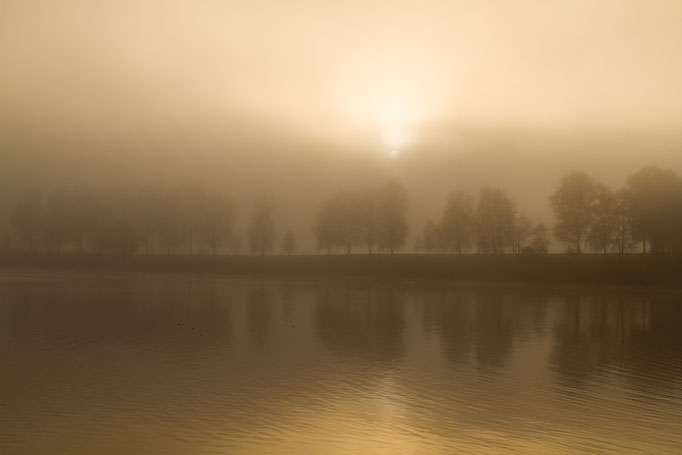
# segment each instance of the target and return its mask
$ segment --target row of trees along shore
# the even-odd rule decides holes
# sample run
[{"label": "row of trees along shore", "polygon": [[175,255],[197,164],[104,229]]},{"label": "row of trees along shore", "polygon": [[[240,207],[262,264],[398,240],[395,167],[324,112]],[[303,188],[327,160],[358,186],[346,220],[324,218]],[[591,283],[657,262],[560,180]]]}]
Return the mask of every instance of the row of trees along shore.
[{"label": "row of trees along shore", "polygon": [[[287,255],[297,251],[296,236],[289,230],[277,241],[273,204],[264,196],[257,197],[250,211],[246,235],[235,225],[236,206],[229,197],[198,184],[186,184],[169,190],[145,188],[135,192],[90,189],[79,187],[63,188],[47,193],[34,189],[27,190],[14,206],[4,247],[30,251],[124,254],[192,254],[243,253],[246,242],[251,255],[266,255],[278,250]],[[638,252],[667,253],[682,252],[682,180],[674,171],[647,166],[629,176],[623,188],[613,190],[582,172],[572,172],[564,176],[549,199],[556,221],[552,229],[519,213],[516,204],[503,189],[490,187],[481,189],[476,197],[464,191],[454,191],[447,196],[440,220],[428,220],[413,246],[416,251],[425,253],[544,254],[548,252],[551,236],[558,240],[570,254],[592,251],[604,254]],[[323,202],[316,215],[314,227],[318,248],[322,253],[395,253],[405,248],[408,231],[408,194],[402,184],[391,182],[382,187],[339,192]]]},{"label": "row of trees along shore", "polygon": [[[27,190],[16,204],[10,220],[10,235],[7,243],[15,248],[28,251],[93,253],[100,254],[194,254],[241,253],[245,249],[244,234],[235,225],[236,206],[231,199],[220,193],[198,184],[186,184],[166,191],[155,188],[143,188],[136,192],[98,190],[82,187],[61,188],[48,194],[36,188]],[[247,238],[249,251],[253,254],[265,254],[275,248],[275,229],[272,217],[274,207],[265,196],[256,198],[249,220]],[[288,230],[281,239],[281,251],[286,254],[293,254],[298,246],[292,232]]]},{"label": "row of trees along shore", "polygon": [[[612,252],[623,254],[629,252],[682,253],[682,180],[675,172],[654,167],[645,167],[629,176],[624,187],[614,190],[596,181],[584,172],[572,172],[564,176],[555,191],[549,198],[556,220],[551,232],[566,248],[567,253],[581,253],[587,250],[606,254]],[[441,220],[436,223],[427,221],[422,234],[417,240],[416,249],[426,252],[465,252],[473,249],[479,253],[547,253],[550,240],[549,229],[543,224],[533,224],[529,218],[519,214],[515,204],[502,189],[485,188],[480,190],[477,202],[471,195],[461,191],[452,192],[447,198]]]},{"label": "row of trees along shore", "polygon": [[506,250],[515,253],[547,253],[549,244],[548,228],[541,224],[534,225],[529,217],[518,214],[516,205],[504,191],[498,188],[482,188],[479,193],[477,202],[471,194],[461,191],[452,192],[447,197],[441,220],[435,223],[431,220],[426,221],[422,234],[416,240],[415,250],[427,253],[464,253],[473,250],[479,253],[503,254]]}]

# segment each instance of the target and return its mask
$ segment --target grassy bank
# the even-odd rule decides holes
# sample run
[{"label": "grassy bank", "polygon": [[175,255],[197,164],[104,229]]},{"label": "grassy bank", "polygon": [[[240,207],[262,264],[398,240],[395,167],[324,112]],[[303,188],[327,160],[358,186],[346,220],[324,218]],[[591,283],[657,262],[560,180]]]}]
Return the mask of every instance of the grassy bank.
[{"label": "grassy bank", "polygon": [[608,255],[542,255],[536,256],[514,255],[495,256],[487,255],[346,255],[268,256],[264,257],[234,256],[110,256],[5,252],[0,254],[0,268],[11,269],[78,270],[125,270],[187,272],[209,272],[246,275],[308,275],[452,279],[460,281],[509,281],[551,283],[653,285],[682,286],[682,255]]}]

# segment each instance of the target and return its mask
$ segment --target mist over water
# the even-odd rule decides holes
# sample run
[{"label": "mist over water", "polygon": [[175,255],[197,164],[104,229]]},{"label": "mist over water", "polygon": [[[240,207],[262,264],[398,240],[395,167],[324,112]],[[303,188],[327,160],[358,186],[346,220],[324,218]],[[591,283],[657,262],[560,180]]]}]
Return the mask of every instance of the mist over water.
[{"label": "mist over water", "polygon": [[314,250],[311,221],[322,200],[339,190],[381,185],[392,179],[404,183],[410,195],[410,245],[418,228],[440,212],[446,193],[458,189],[476,193],[480,187],[495,185],[507,190],[522,210],[541,223],[552,221],[547,198],[563,174],[577,168],[616,188],[640,167],[651,164],[682,171],[680,121],[682,109],[679,1],[661,1],[645,5],[637,1],[516,2],[510,6],[502,2],[295,2],[284,7],[276,2],[166,2],[163,9],[150,2],[29,1],[4,1],[0,18],[0,157],[0,208],[11,205],[26,187],[37,185],[47,189],[73,184],[133,189],[150,184],[167,188],[196,180],[229,194],[237,202],[239,222],[244,225],[253,199],[263,192],[273,197],[282,229],[293,228],[304,251]]},{"label": "mist over water", "polygon": [[7,454],[42,453],[188,453],[368,453],[459,452],[492,453],[676,453],[681,443],[682,401],[679,294],[615,289],[547,289],[493,286],[472,287],[433,283],[403,283],[344,280],[329,281],[240,279],[206,275],[39,273],[4,272],[0,278],[0,353],[8,367],[0,378],[0,450]]},{"label": "mist over water", "polygon": [[[682,3],[678,0],[567,0],[563,1],[353,0],[193,0],[0,0],[0,450],[1,454],[250,453],[679,453],[682,446],[682,309],[679,289],[682,264]],[[586,283],[630,286],[625,288],[586,288]]]}]

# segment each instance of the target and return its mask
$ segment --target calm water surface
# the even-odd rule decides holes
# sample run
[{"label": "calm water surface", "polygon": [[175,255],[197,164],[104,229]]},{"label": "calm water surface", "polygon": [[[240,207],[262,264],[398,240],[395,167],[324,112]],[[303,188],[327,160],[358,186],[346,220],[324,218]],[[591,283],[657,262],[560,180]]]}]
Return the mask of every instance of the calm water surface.
[{"label": "calm water surface", "polygon": [[682,299],[679,293],[584,289],[560,290],[496,286],[482,287],[400,282],[268,280],[211,276],[144,274],[57,274],[0,272],[0,454],[14,454],[451,453],[682,453]]}]

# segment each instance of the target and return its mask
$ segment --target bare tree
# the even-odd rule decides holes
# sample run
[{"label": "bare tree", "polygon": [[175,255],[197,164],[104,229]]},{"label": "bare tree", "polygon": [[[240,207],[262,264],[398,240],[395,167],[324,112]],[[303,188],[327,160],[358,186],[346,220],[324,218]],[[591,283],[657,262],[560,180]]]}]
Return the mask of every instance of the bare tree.
[{"label": "bare tree", "polygon": [[359,239],[368,249],[368,254],[372,255],[373,249],[377,242],[377,202],[378,197],[376,189],[368,189],[359,193],[357,200],[358,206],[356,212],[357,216]]},{"label": "bare tree", "polygon": [[425,224],[423,230],[422,239],[422,248],[425,253],[429,254],[437,251],[439,242],[437,229],[433,221],[429,219]]},{"label": "bare tree", "polygon": [[133,254],[139,249],[139,240],[136,231],[133,213],[133,199],[130,194],[110,188],[106,188],[97,192],[94,199],[98,202],[91,206],[92,216],[92,223],[89,230],[89,244],[92,251],[98,254],[111,254],[116,255]]},{"label": "bare tree", "polygon": [[544,224],[540,223],[534,227],[532,231],[530,245],[529,247],[531,252],[538,254],[547,254],[549,247],[549,230]]},{"label": "bare tree", "polygon": [[67,232],[68,242],[77,252],[82,253],[86,251],[87,241],[94,222],[93,218],[95,202],[93,197],[93,193],[89,188],[82,186],[75,186],[68,189],[66,199]]},{"label": "bare tree", "polygon": [[508,242],[512,232],[516,218],[516,208],[513,202],[504,191],[498,188],[484,188],[480,190],[476,213],[476,241],[479,252],[485,253],[504,254],[505,246]]},{"label": "bare tree", "polygon": [[390,252],[392,255],[397,250],[403,247],[405,243],[408,231],[408,227],[406,219],[406,215],[408,204],[408,198],[406,189],[400,184],[395,182],[390,182],[379,190],[377,200],[377,238],[379,247]]},{"label": "bare tree", "polygon": [[679,251],[681,247],[682,217],[682,182],[678,175],[671,170],[666,170],[656,167],[648,167],[639,170],[627,179],[626,188],[633,237],[642,244],[642,252],[646,253],[646,246],[648,242],[652,252],[662,252]]},{"label": "bare tree", "polygon": [[15,238],[21,247],[30,251],[38,249],[43,242],[45,226],[45,210],[42,192],[37,188],[33,187],[25,191],[15,206],[11,221]]},{"label": "bare tree", "polygon": [[353,246],[361,240],[361,226],[359,205],[360,201],[358,194],[353,191],[341,191],[332,199],[334,208],[332,215],[334,219],[335,243],[344,250],[347,254],[351,254]]},{"label": "bare tree", "polygon": [[138,192],[136,202],[136,215],[140,238],[144,246],[145,254],[150,255],[154,255],[162,233],[163,223],[164,193],[160,190],[152,187],[145,187]]},{"label": "bare tree", "polygon": [[600,251],[605,255],[611,250],[612,246],[617,245],[618,224],[618,220],[616,212],[616,198],[614,193],[608,188],[601,184],[597,184],[596,189],[596,196],[594,206],[594,213],[592,223],[588,232],[587,241],[594,250]]},{"label": "bare tree", "polygon": [[244,249],[244,236],[243,232],[241,228],[235,228],[232,232],[229,241],[229,246],[231,254],[240,254]]},{"label": "bare tree", "polygon": [[442,220],[435,226],[436,232],[437,246],[440,253],[444,254],[449,252],[453,247],[450,237],[446,233],[443,224]]},{"label": "bare tree", "polygon": [[474,224],[475,209],[473,196],[462,191],[455,191],[448,195],[443,213],[442,220],[440,224],[443,236],[448,248],[460,254],[468,250],[472,243]]},{"label": "bare tree", "polygon": [[614,208],[615,224],[615,230],[617,250],[619,254],[623,254],[633,247],[633,240],[631,230],[631,221],[627,189],[621,187],[615,194],[615,204]]},{"label": "bare tree", "polygon": [[174,197],[177,205],[177,210],[176,219],[178,226],[180,236],[187,249],[188,254],[192,255],[194,252],[194,246],[199,237],[200,233],[203,212],[205,212],[206,188],[199,183],[191,182],[183,185],[176,189],[174,193]]},{"label": "bare tree", "polygon": [[59,252],[68,242],[69,233],[68,218],[68,195],[65,188],[59,188],[52,191],[46,203],[44,217],[45,215],[44,238],[46,251]]},{"label": "bare tree", "polygon": [[336,221],[338,209],[337,206],[337,202],[333,199],[326,200],[322,205],[316,216],[316,224],[314,229],[317,240],[318,248],[326,250],[326,254],[329,255],[337,242],[336,230]]},{"label": "bare tree", "polygon": [[275,232],[274,223],[272,219],[273,206],[269,199],[263,196],[259,196],[255,201],[249,224],[249,246],[252,254],[259,254],[263,256],[273,248],[275,239]]},{"label": "bare tree", "polygon": [[201,217],[199,221],[199,238],[204,245],[208,247],[212,255],[215,255],[217,251],[228,243],[232,236],[232,232],[234,227],[234,216],[235,210],[233,202],[227,197],[217,193],[211,192],[207,192],[201,210]]},{"label": "bare tree", "polygon": [[297,244],[296,239],[292,231],[288,230],[285,234],[282,241],[282,252],[287,255],[291,255],[295,252],[297,248]]},{"label": "bare tree", "polygon": [[576,171],[570,173],[563,177],[557,189],[550,197],[550,202],[554,211],[557,221],[554,228],[554,234],[559,240],[573,245],[576,253],[581,253],[581,247],[594,221],[598,190],[598,184],[585,173]]},{"label": "bare tree", "polygon": [[522,251],[525,243],[531,236],[533,232],[533,225],[531,219],[524,215],[516,215],[510,234],[510,245],[514,254],[520,254]]},{"label": "bare tree", "polygon": [[420,235],[416,237],[414,245],[414,251],[417,253],[425,252],[424,249],[423,235]]}]

